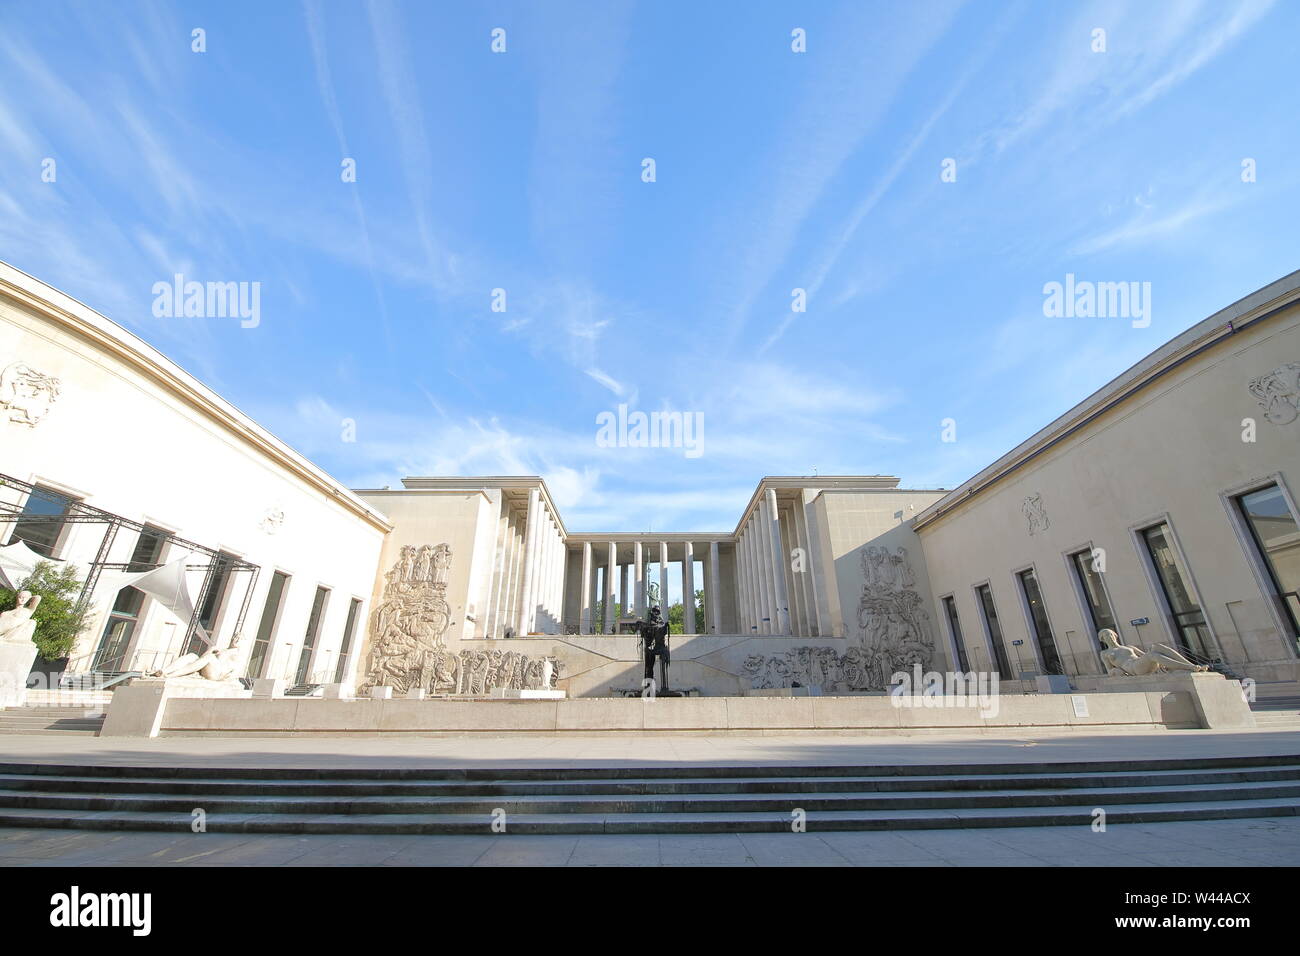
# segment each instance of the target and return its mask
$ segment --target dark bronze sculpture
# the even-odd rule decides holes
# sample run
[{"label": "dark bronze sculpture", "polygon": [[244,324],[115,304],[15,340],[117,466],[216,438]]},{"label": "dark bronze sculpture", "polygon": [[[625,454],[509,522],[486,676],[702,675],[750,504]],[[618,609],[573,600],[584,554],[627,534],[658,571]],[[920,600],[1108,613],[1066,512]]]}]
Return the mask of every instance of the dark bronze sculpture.
[{"label": "dark bronze sculpture", "polygon": [[637,622],[636,627],[643,645],[644,661],[644,678],[647,682],[653,680],[654,664],[658,658],[660,669],[660,678],[656,693],[660,695],[668,695],[668,667],[671,662],[668,640],[669,634],[669,623],[661,617],[660,607],[656,606],[651,608],[647,620]]}]

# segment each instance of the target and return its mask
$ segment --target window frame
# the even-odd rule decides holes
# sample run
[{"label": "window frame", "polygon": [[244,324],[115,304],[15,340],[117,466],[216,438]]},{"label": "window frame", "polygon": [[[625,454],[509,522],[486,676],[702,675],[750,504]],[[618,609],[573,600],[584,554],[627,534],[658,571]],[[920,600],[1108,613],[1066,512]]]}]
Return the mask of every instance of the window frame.
[{"label": "window frame", "polygon": [[[1272,568],[1268,565],[1266,556],[1260,553],[1259,544],[1240,507],[1240,499],[1249,494],[1276,485],[1280,490],[1293,518],[1300,525],[1300,508],[1281,472],[1256,478],[1220,492],[1219,496],[1235,535],[1280,637],[1300,630],[1300,621],[1290,623],[1278,606],[1281,598]],[[1300,657],[1300,632],[1284,641],[1292,657]]]},{"label": "window frame", "polygon": [[989,594],[989,598],[1001,632],[1002,657],[1006,662],[1007,673],[999,677],[1003,680],[1019,680],[1019,671],[1012,671],[1012,654],[1006,642],[1006,633],[1002,623],[1002,615],[997,606],[996,596],[992,587],[991,579],[986,579],[971,585],[971,592],[991,656],[991,663],[1000,670],[999,659],[986,612],[978,590],[982,587],[987,587]]},{"label": "window frame", "polygon": [[1183,548],[1177,529],[1169,512],[1160,512],[1130,525],[1128,531],[1144,573],[1166,636],[1174,649],[1182,649],[1181,630],[1178,626],[1162,581],[1153,561],[1145,533],[1163,523],[1168,529],[1170,540],[1181,568],[1186,578],[1185,585],[1199,608],[1215,652],[1220,660],[1227,660],[1219,636],[1203,599],[1191,565]]},{"label": "window frame", "polygon": [[1043,654],[1042,639],[1037,629],[1025,590],[1022,575],[1027,572],[1032,572],[1036,582],[1044,616],[1050,631],[1050,638],[1061,673],[1066,673],[1065,665],[1056,636],[1058,628],[1050,613],[1041,575],[1034,562],[1012,569],[1012,583],[1021,607],[1026,629],[1026,635],[1031,644],[1040,675],[1049,676],[1053,673],[1048,670]]},{"label": "window frame", "polygon": [[[1101,628],[1096,625],[1080,571],[1074,559],[1077,555],[1086,552],[1090,555],[1097,547],[1094,540],[1090,539],[1073,547],[1065,549],[1061,553],[1066,565],[1067,577],[1071,583],[1078,605],[1081,619],[1086,631],[1091,633],[1091,643],[1096,663],[1100,669],[1099,673],[1106,673],[1100,655],[1103,649],[1098,635]],[[1123,641],[1122,617],[1116,606],[1107,581],[1107,572],[1097,572],[1101,589],[1114,620],[1114,629]]]},{"label": "window frame", "polygon": [[[939,604],[945,624],[945,630],[948,636],[950,656],[950,662],[956,672],[967,673],[971,672],[969,650],[966,646],[963,632],[960,636],[954,632],[953,623],[955,617],[957,629],[961,628],[960,613],[955,600],[955,592],[948,592],[938,598]],[[952,601],[952,613],[949,614],[946,602]],[[965,668],[961,665],[965,657]]]}]

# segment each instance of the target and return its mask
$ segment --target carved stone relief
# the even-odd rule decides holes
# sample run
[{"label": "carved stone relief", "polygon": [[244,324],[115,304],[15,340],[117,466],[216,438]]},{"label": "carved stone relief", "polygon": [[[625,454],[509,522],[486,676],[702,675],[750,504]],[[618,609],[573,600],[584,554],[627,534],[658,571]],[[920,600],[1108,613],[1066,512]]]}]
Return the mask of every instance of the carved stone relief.
[{"label": "carved stone relief", "polygon": [[1277,425],[1289,424],[1300,417],[1300,363],[1289,363],[1249,382],[1248,387],[1264,411],[1264,417],[1271,423]]},{"label": "carved stone relief", "polygon": [[392,686],[396,696],[403,696],[413,689],[423,689],[432,694],[486,694],[494,688],[553,689],[560,664],[553,658],[500,650],[463,650],[456,654],[447,649],[444,637],[451,624],[451,609],[446,599],[447,579],[452,557],[450,546],[446,544],[402,547],[392,568],[386,574],[382,601],[373,613],[370,628],[371,648],[367,662],[366,677],[358,691],[363,694],[375,686]]},{"label": "carved stone relief", "polygon": [[1029,534],[1033,535],[1041,531],[1045,531],[1049,526],[1049,520],[1042,501],[1041,494],[1037,493],[1026,497],[1022,504],[1022,511],[1027,521]]},{"label": "carved stone relief", "polygon": [[38,372],[19,360],[7,366],[0,374],[0,409],[4,409],[10,421],[33,427],[44,418],[59,395],[60,382],[57,378]]},{"label": "carved stone relief", "polygon": [[750,655],[741,668],[753,689],[799,686],[820,686],[823,692],[885,690],[893,674],[917,664],[929,668],[935,650],[929,615],[915,586],[915,577],[906,548],[864,547],[859,555],[864,581],[858,609],[859,644],[840,654],[835,648],[801,645],[777,655]]}]

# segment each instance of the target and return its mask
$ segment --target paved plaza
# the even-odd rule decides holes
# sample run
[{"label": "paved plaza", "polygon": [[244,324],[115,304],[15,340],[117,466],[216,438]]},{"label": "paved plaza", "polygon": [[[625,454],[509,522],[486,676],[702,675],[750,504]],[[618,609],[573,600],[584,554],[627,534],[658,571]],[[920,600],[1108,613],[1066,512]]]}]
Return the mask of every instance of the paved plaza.
[{"label": "paved plaza", "polygon": [[332,836],[142,833],[0,828],[0,866],[815,866],[866,866],[899,867],[942,866],[1267,867],[1300,865],[1300,817],[1109,826],[1102,834],[1085,827],[1042,827],[949,831],[845,832],[786,834],[581,835]]}]

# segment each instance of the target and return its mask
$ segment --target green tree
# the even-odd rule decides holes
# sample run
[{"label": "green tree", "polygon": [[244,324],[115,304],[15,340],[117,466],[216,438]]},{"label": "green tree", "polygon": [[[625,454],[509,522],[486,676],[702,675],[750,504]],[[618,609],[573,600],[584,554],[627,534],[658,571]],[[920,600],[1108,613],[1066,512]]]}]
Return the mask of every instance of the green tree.
[{"label": "green tree", "polygon": [[684,611],[682,604],[679,602],[672,605],[668,608],[667,618],[669,625],[670,633],[675,634],[679,634],[684,633],[683,629]]},{"label": "green tree", "polygon": [[49,662],[63,658],[70,653],[78,635],[84,629],[89,606],[78,606],[75,600],[82,586],[74,565],[60,565],[47,561],[39,561],[28,576],[19,583],[17,591],[0,588],[0,606],[9,609],[15,605],[17,592],[25,590],[41,596],[42,600],[33,614],[36,626],[33,640],[41,657]]}]

